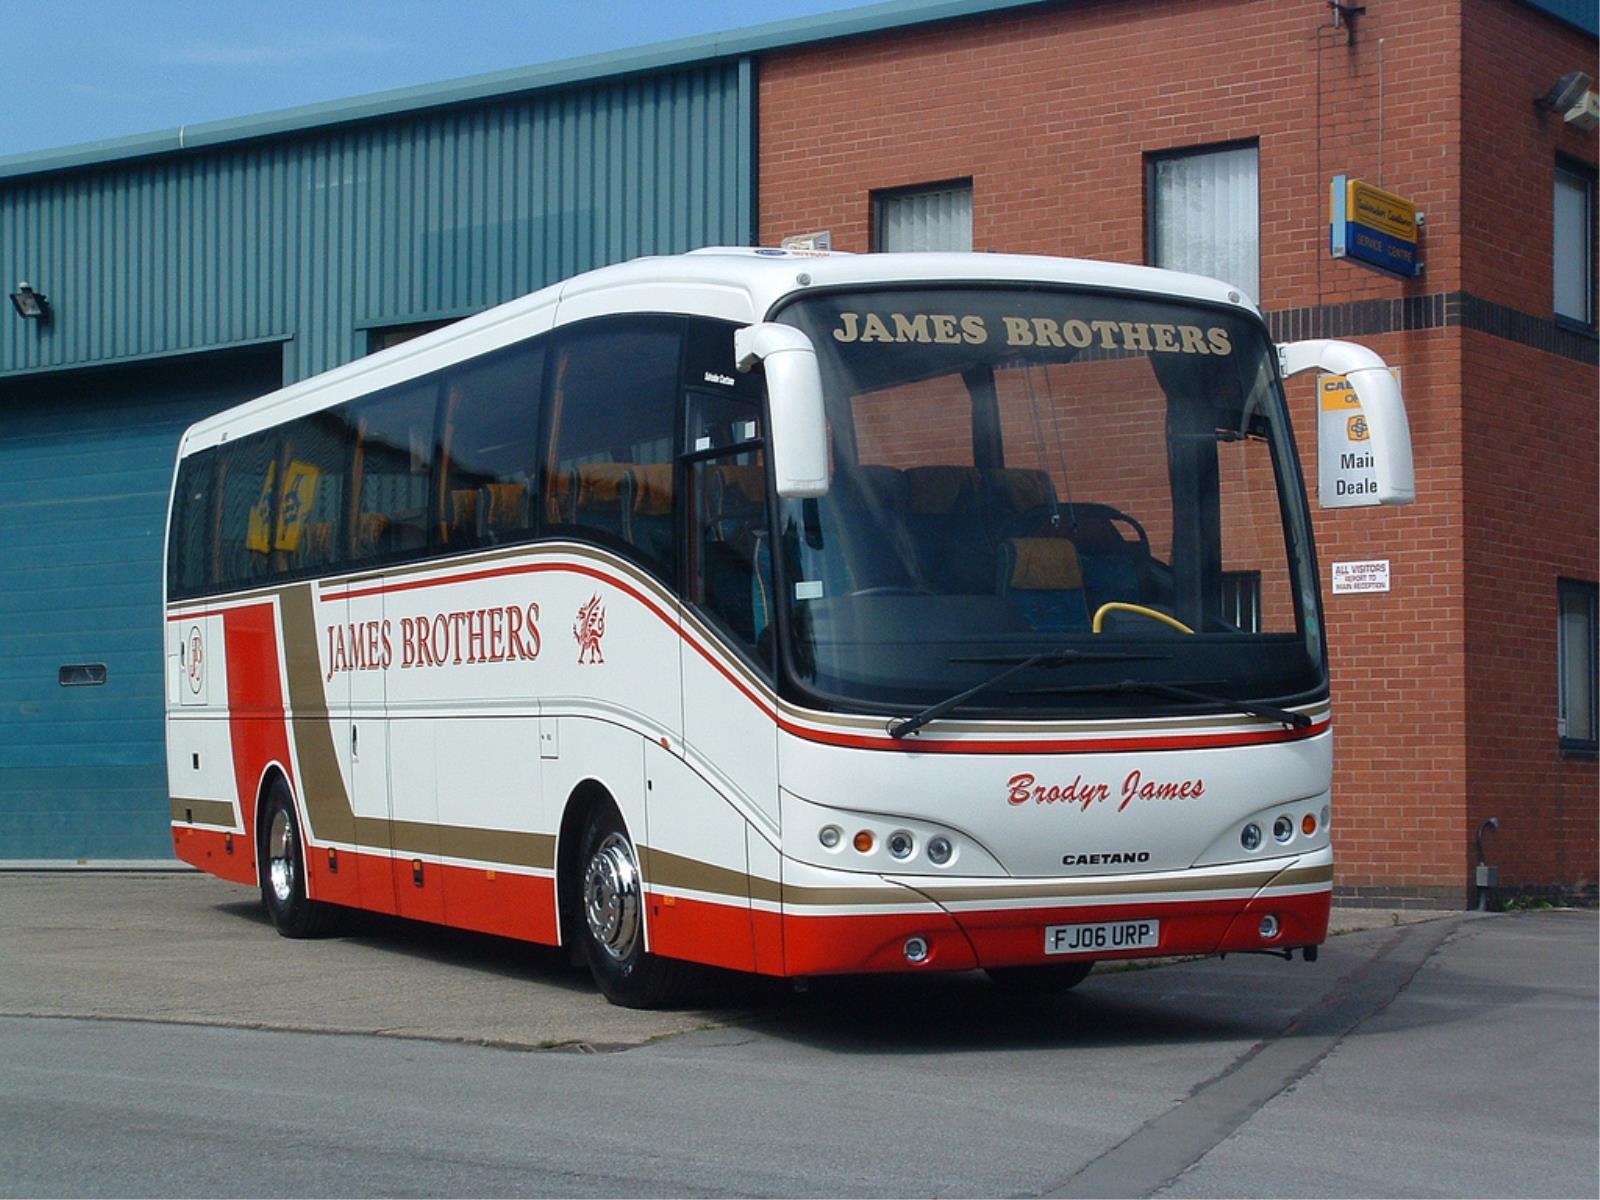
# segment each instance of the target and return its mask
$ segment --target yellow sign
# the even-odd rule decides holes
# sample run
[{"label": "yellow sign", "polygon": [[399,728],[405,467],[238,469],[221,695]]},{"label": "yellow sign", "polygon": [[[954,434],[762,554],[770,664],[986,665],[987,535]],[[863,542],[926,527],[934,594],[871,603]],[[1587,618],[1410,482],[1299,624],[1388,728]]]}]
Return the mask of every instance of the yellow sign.
[{"label": "yellow sign", "polygon": [[1334,412],[1348,409],[1360,410],[1360,403],[1355,390],[1344,375],[1327,375],[1320,378],[1321,401],[1320,408],[1324,412]]},{"label": "yellow sign", "polygon": [[1357,180],[1349,180],[1348,185],[1348,200],[1347,219],[1355,223],[1405,241],[1415,243],[1418,238],[1417,212],[1415,204],[1397,195]]},{"label": "yellow sign", "polygon": [[271,549],[270,538],[272,505],[276,475],[276,462],[269,462],[258,499],[250,511],[247,526],[246,546],[249,550],[264,554]]},{"label": "yellow sign", "polygon": [[293,460],[286,471],[281,505],[274,540],[274,549],[292,552],[297,551],[306,519],[314,505],[321,470],[311,465]]}]

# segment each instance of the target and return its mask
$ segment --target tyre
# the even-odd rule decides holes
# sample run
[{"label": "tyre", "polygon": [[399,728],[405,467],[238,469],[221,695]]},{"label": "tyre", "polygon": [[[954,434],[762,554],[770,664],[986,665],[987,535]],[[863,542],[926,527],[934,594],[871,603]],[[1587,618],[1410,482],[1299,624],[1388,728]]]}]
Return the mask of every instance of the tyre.
[{"label": "tyre", "polygon": [[264,907],[278,932],[285,937],[300,938],[319,936],[332,928],[336,911],[333,906],[310,899],[307,894],[304,852],[295,807],[286,783],[279,777],[270,786],[258,829],[258,875]]},{"label": "tyre", "polygon": [[599,989],[611,1003],[630,1008],[651,1008],[673,1003],[684,995],[691,977],[690,964],[649,955],[644,948],[644,895],[636,854],[616,809],[606,801],[591,808],[580,843],[576,924],[585,957]]},{"label": "tyre", "polygon": [[1044,994],[1063,992],[1076,986],[1088,977],[1094,966],[1092,960],[1049,965],[987,969],[986,973],[995,987],[1010,992]]}]

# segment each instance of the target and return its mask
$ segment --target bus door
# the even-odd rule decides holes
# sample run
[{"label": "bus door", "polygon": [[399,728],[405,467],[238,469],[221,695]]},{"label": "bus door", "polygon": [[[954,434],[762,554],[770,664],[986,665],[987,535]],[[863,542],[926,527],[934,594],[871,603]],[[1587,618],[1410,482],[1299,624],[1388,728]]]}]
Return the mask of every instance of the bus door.
[{"label": "bus door", "polygon": [[[763,825],[777,829],[777,729],[769,708],[774,667],[775,614],[765,460],[757,405],[744,396],[690,392],[687,405],[688,581],[689,609],[712,635],[705,654],[685,640],[682,651],[684,735],[697,760],[716,765],[718,786]],[[688,637],[705,636],[691,626]]]},{"label": "bus door", "polygon": [[[355,837],[361,851],[359,883],[362,906],[385,912],[396,912],[395,889],[389,864],[390,844],[388,829],[388,741],[383,670],[369,668],[346,671],[342,718],[334,720],[335,736],[347,766],[351,807],[355,817]],[[375,576],[352,583],[351,594],[341,605],[347,657],[355,660],[354,642],[361,640],[360,660],[364,663],[375,629],[381,655],[382,607],[381,580]]]},{"label": "bus door", "polygon": [[[391,568],[350,589],[348,620],[354,637],[363,639],[365,669],[352,671],[350,748],[353,797],[363,834],[389,856],[391,901],[383,907],[402,916],[443,921],[442,873],[437,863],[439,847],[431,723],[425,696],[395,696],[404,674],[405,641],[402,620],[439,603],[432,590],[403,591],[417,579],[402,568]],[[431,483],[435,457],[436,382],[420,382],[384,393],[356,405],[352,530],[356,560],[380,563],[424,552],[429,541]]]}]

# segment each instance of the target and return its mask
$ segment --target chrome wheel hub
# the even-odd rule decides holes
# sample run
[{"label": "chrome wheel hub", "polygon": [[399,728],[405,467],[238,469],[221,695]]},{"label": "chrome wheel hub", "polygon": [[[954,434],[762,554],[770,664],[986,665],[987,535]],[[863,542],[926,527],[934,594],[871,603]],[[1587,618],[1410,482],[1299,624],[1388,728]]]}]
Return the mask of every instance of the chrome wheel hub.
[{"label": "chrome wheel hub", "polygon": [[623,835],[611,832],[597,847],[586,868],[583,885],[585,914],[591,935],[610,957],[619,962],[626,960],[633,950],[640,934],[640,892],[638,872],[631,846]]},{"label": "chrome wheel hub", "polygon": [[268,875],[273,894],[280,904],[288,902],[294,894],[296,872],[293,829],[286,810],[279,808],[274,812],[267,839]]}]

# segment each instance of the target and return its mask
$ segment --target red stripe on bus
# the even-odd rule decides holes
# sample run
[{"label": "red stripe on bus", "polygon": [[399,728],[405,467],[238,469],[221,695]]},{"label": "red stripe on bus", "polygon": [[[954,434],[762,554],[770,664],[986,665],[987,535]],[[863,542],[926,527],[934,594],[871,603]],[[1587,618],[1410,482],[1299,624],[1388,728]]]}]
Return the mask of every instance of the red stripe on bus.
[{"label": "red stripe on bus", "polygon": [[751,689],[665,611],[638,589],[599,569],[568,563],[547,563],[490,568],[447,576],[323,595],[324,600],[358,598],[386,592],[408,591],[509,576],[561,571],[586,576],[616,587],[642,604],[666,624],[742,694],[787,733],[815,743],[851,748],[907,753],[1104,753],[1134,750],[1193,749],[1225,748],[1288,742],[1319,736],[1331,727],[1328,718],[1305,728],[1212,734],[1168,734],[1052,739],[895,739],[815,729],[781,716],[775,708]]},{"label": "red stripe on bus", "polygon": [[229,725],[237,790],[248,846],[253,846],[255,805],[262,775],[270,763],[280,764],[293,788],[294,784],[283,694],[280,680],[276,608],[269,602],[224,610],[222,614],[227,670]]}]

